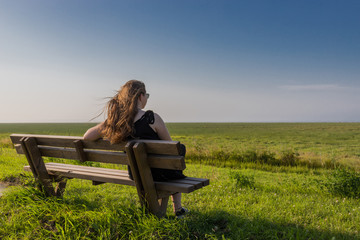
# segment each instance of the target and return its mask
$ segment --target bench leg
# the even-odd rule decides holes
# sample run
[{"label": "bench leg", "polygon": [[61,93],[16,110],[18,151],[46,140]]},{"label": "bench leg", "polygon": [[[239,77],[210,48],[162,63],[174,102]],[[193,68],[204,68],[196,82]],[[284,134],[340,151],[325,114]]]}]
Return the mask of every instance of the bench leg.
[{"label": "bench leg", "polygon": [[165,197],[158,200],[160,206],[159,211],[157,215],[159,217],[164,217],[166,214],[167,207],[168,205],[169,197]]},{"label": "bench leg", "polygon": [[64,179],[60,180],[57,184],[57,185],[55,189],[55,193],[57,197],[62,197],[63,193],[64,193],[67,181],[67,179]]}]

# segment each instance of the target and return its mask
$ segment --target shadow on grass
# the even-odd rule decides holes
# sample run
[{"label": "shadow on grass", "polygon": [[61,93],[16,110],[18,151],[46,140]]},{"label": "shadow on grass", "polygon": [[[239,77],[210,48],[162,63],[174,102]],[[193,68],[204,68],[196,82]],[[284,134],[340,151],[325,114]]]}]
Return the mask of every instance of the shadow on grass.
[{"label": "shadow on grass", "polygon": [[214,211],[205,214],[198,212],[193,212],[185,221],[189,229],[190,239],[202,239],[207,236],[216,239],[221,239],[224,237],[227,239],[328,239],[359,239],[358,235],[333,231],[321,230],[307,228],[299,224],[299,225],[291,223],[275,223],[260,217],[256,217],[253,219],[248,219],[242,216],[237,216],[224,211]]},{"label": "shadow on grass", "polygon": [[304,227],[304,226],[291,223],[275,223],[260,217],[256,217],[253,219],[248,219],[241,216],[236,216],[224,211],[215,211],[204,214],[200,212],[193,212],[189,218],[184,220],[186,222],[190,232],[190,239],[196,239],[211,235],[215,238],[244,239],[359,239],[359,235],[331,231],[312,229]]},{"label": "shadow on grass", "polygon": [[[268,239],[343,239],[360,239],[357,235],[349,233],[338,232],[329,230],[312,229],[301,224],[287,223],[275,223],[259,216],[257,216],[252,219],[232,214],[226,211],[212,211],[205,213],[197,211],[192,211],[189,215],[179,221],[170,213],[165,219],[157,220],[152,216],[140,214],[145,212],[139,206],[131,205],[125,203],[118,206],[125,212],[135,214],[139,225],[148,218],[152,221],[161,221],[165,220],[169,225],[181,225],[182,227],[180,239]],[[103,207],[95,199],[89,200],[81,197],[67,200],[67,204],[79,204],[87,206],[88,210]],[[85,188],[82,194],[86,194],[87,190]]]},{"label": "shadow on grass", "polygon": [[[105,202],[96,198],[99,194],[93,194],[92,190],[88,188],[69,189],[69,197],[63,199],[49,198],[34,188],[19,188],[8,195],[8,207],[3,206],[9,214],[19,212],[25,215],[37,208],[37,212],[32,212],[32,220],[26,219],[33,224],[34,236],[45,229],[47,223],[53,223],[53,227],[46,234],[53,237],[59,235],[59,229],[64,229],[70,223],[76,223],[76,227],[67,229],[64,233],[67,237],[75,234],[90,238],[102,234],[109,233],[104,239],[131,239],[130,234],[146,239],[190,239],[309,239],[360,239],[356,234],[314,229],[298,224],[273,222],[259,216],[251,219],[220,210],[216,211],[202,212],[193,210],[189,215],[180,220],[169,214],[166,218],[160,219],[146,213],[136,204],[132,204],[128,201],[121,202],[107,206]],[[10,224],[3,236],[13,236],[22,226],[18,219],[16,223]],[[108,201],[112,202],[116,201],[117,196],[109,197]],[[16,228],[12,229],[12,224],[16,224]],[[56,212],[60,209],[64,209],[60,212]],[[45,216],[43,212],[49,212]],[[19,203],[14,205],[14,201]],[[19,208],[14,212],[14,208]],[[20,218],[21,222],[25,220]]]}]

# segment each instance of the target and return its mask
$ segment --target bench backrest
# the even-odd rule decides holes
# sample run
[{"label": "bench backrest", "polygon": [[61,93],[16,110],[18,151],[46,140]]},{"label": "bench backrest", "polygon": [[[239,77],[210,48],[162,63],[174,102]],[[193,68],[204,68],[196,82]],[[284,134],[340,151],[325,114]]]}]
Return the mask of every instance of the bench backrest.
[{"label": "bench backrest", "polygon": [[24,134],[12,134],[10,137],[16,149],[17,153],[24,154],[20,139],[29,138],[34,139],[41,155],[40,156],[78,160],[82,162],[88,161],[108,163],[117,164],[130,165],[128,154],[126,154],[126,147],[131,144],[132,146],[138,143],[144,143],[147,160],[150,168],[159,168],[179,170],[184,170],[186,166],[185,165],[184,157],[179,155],[180,143],[176,141],[144,140],[134,140],[117,144],[110,144],[110,142],[106,140],[100,139],[96,141],[85,141],[82,137],[68,136],[40,135]]}]

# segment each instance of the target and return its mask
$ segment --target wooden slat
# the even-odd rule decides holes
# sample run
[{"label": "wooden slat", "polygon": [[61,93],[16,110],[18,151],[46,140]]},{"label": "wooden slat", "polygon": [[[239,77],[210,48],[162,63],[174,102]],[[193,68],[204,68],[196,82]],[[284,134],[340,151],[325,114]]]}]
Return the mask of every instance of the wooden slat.
[{"label": "wooden slat", "polygon": [[[84,152],[86,157],[88,161],[100,162],[118,164],[128,165],[127,155],[123,152],[112,152],[108,151],[90,150],[84,149]],[[42,155],[42,156],[68,159],[79,160],[78,154],[74,148],[48,147],[50,146],[39,146],[39,149]]]},{"label": "wooden slat", "polygon": [[187,184],[192,185],[194,186],[194,190],[199,189],[203,187],[203,184],[200,182],[193,181],[184,179],[176,179],[178,180],[173,180],[169,182],[172,183],[176,183]]},{"label": "wooden slat", "polygon": [[78,160],[78,156],[74,148],[64,148],[56,147],[42,146],[37,147],[39,148],[40,152],[43,157],[50,157],[67,159]]},{"label": "wooden slat", "polygon": [[134,186],[134,181],[125,176],[121,177],[122,176],[116,176],[100,174],[92,173],[90,174],[85,172],[79,171],[67,171],[53,170],[49,170],[49,174],[54,175],[60,175],[66,177],[83,179],[87,180],[91,180],[97,182],[102,182],[120,184]]},{"label": "wooden slat", "polygon": [[[14,145],[15,144],[19,144],[22,137],[31,137],[35,138],[38,145],[50,146],[59,147],[68,147],[70,148],[74,147],[73,142],[76,140],[82,140],[83,146],[86,149],[96,149],[107,150],[124,151],[126,143],[128,142],[124,142],[116,144],[110,144],[110,142],[106,140],[101,139],[94,141],[89,141],[83,140],[83,137],[77,136],[65,136],[47,135],[25,134],[11,134],[10,137]],[[179,147],[180,143],[177,141],[150,140],[149,140],[133,140],[133,142],[144,142],[146,146],[146,152],[156,154],[175,155],[179,155]]]},{"label": "wooden slat", "polygon": [[84,138],[77,136],[67,136],[51,135],[47,135],[29,134],[11,134],[10,137],[12,141],[14,144],[19,143],[21,138],[24,137],[42,138],[55,139],[70,139],[71,143],[72,142],[75,140],[81,140]]},{"label": "wooden slat", "polygon": [[112,144],[111,145],[109,141],[101,139],[94,141],[87,141],[83,140],[83,137],[75,136],[67,136],[45,135],[22,134],[21,134],[11,134],[10,137],[11,139],[14,144],[18,144],[22,136],[23,137],[31,137],[35,138],[38,144],[39,145],[59,147],[67,147],[72,148],[74,147],[73,142],[76,140],[82,140],[83,146],[84,148],[95,149],[109,150],[124,151],[125,145],[127,143]]},{"label": "wooden slat", "polygon": [[[123,152],[117,152],[94,150],[89,150],[85,149],[84,152],[86,157],[88,161],[100,162],[118,164],[129,165],[128,156]],[[149,154],[148,161],[151,168],[161,168],[177,170],[183,170],[186,168],[185,164],[184,157],[180,156],[151,155],[150,155]],[[78,154],[74,148],[63,148],[57,147],[39,146],[40,151],[42,156],[68,159],[79,160]]]},{"label": "wooden slat", "polygon": [[133,140],[136,142],[140,142],[145,143],[146,148],[146,152],[149,154],[155,154],[174,155],[179,155],[180,143],[179,141],[174,141],[154,140],[144,140],[140,139],[142,140]]},{"label": "wooden slat", "polygon": [[153,182],[155,183],[155,187],[157,190],[164,191],[172,191],[176,192],[189,193],[194,191],[195,189],[194,185],[182,183],[168,182]]},{"label": "wooden slat", "polygon": [[100,162],[107,163],[120,164],[124,165],[128,165],[128,159],[126,153],[122,152],[113,152],[105,151],[87,150],[86,149],[84,150],[87,157],[88,161]]},{"label": "wooden slat", "polygon": [[209,179],[195,178],[191,177],[187,177],[185,178],[184,179],[184,180],[188,180],[197,182],[201,182],[203,186],[205,186],[209,185],[210,182]]},{"label": "wooden slat", "polygon": [[[97,173],[92,173],[86,172],[79,170],[69,170],[57,168],[52,169],[54,170],[48,169],[48,174],[70,178],[77,178],[86,180],[90,180],[98,182],[103,182],[119,184],[127,185],[131,186],[135,186],[134,181],[128,178],[128,176],[117,176],[105,174]],[[24,166],[24,170],[28,171],[30,170],[29,166]]]},{"label": "wooden slat", "polygon": [[89,174],[94,173],[105,174],[117,176],[127,176],[128,178],[128,173],[126,170],[122,170],[105,168],[92,167],[86,166],[76,165],[57,163],[46,163],[46,168],[49,170],[53,170],[57,169],[61,170],[77,171],[81,171],[89,173]]},{"label": "wooden slat", "polygon": [[148,162],[150,167],[153,168],[171,169],[174,170],[183,170],[186,168],[185,161],[183,156],[174,156],[164,155],[152,154],[148,154]]},{"label": "wooden slat", "polygon": [[[93,173],[106,175],[113,176],[128,177],[128,172],[125,170],[121,170],[105,168],[91,167],[87,166],[75,165],[59,163],[45,163],[46,167],[48,171],[52,170],[57,171],[67,171],[65,170],[72,171],[81,171],[85,173],[91,174]],[[204,182],[209,179],[195,179],[187,177],[187,178],[169,181],[168,183],[185,184],[185,185],[181,187],[182,191],[183,191],[188,188],[188,185],[192,185],[194,188],[194,190],[202,187]],[[163,182],[155,182],[158,184],[162,185]],[[184,191],[188,191],[192,189],[191,187],[189,190]],[[170,190],[175,191],[174,189],[170,189]],[[165,190],[163,189],[158,189],[161,190]],[[200,180],[205,180],[203,181]]]},{"label": "wooden slat", "polygon": [[[50,171],[55,171],[59,172],[66,171],[82,172],[90,175],[92,174],[107,175],[113,177],[122,177],[120,178],[127,177],[128,179],[128,173],[126,170],[122,170],[103,168],[92,167],[86,166],[76,165],[57,163],[46,163],[46,168]],[[164,182],[154,182],[159,186],[160,186],[159,190],[173,191],[182,192],[187,192],[192,191],[201,187],[201,183],[188,180],[184,179],[177,180],[172,180],[167,183],[174,183],[174,189],[169,186],[172,184],[168,184]],[[194,187],[189,187],[190,184]]]},{"label": "wooden slat", "polygon": [[77,165],[72,165],[57,163],[46,163],[45,165],[48,171],[52,170],[53,171],[65,172],[68,171],[80,171],[84,173],[88,173],[89,175],[93,173],[112,176],[127,177],[128,177],[128,172],[124,170],[109,169],[107,169],[112,171],[107,171],[106,172],[107,168],[100,168],[92,167]]},{"label": "wooden slat", "polygon": [[[48,162],[47,165],[49,175],[54,175],[71,178],[77,178],[99,182],[113,183],[118,184],[123,184],[131,186],[135,186],[135,182],[128,178],[126,171],[120,170],[113,170],[115,171],[119,171],[119,174],[95,173],[86,171],[86,168],[92,168],[94,167],[78,166],[81,168],[71,170],[66,168],[54,167],[50,166]],[[172,193],[179,192],[185,193],[189,193],[195,190],[194,185],[174,182],[170,181],[171,182],[154,182],[155,186],[158,191],[167,191]],[[30,166],[25,166],[24,169],[26,171],[31,171]]]}]

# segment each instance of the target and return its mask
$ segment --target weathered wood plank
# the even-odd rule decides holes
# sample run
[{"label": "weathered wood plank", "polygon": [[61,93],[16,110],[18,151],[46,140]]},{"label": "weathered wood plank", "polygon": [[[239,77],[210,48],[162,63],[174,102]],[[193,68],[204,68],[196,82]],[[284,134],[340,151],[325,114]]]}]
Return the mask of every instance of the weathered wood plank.
[{"label": "weathered wood plank", "polygon": [[148,154],[148,158],[149,166],[152,168],[159,168],[177,170],[183,170],[186,168],[185,161],[183,156],[174,156],[164,155],[152,154]]},{"label": "weathered wood plank", "polygon": [[[131,186],[135,186],[135,185],[134,181],[128,178],[128,176],[117,176],[104,174],[96,173],[91,173],[78,170],[55,169],[48,169],[48,174],[51,175],[59,176],[69,178],[77,178],[81,179],[94,181],[99,182],[103,182],[119,184],[127,185]],[[30,167],[25,165],[24,170],[29,171],[30,171]]]},{"label": "weathered wood plank", "polygon": [[139,143],[140,142],[134,144],[133,149],[132,147],[133,150],[137,165],[143,188],[145,192],[145,197],[147,206],[151,213],[152,213],[157,216],[161,215],[160,208],[160,206],[157,200],[157,194],[150,167],[147,160],[147,156],[145,144],[141,142]]},{"label": "weathered wood plank", "polygon": [[203,184],[200,182],[194,181],[183,179],[178,179],[176,180],[172,180],[171,183],[176,183],[187,184],[192,185],[194,186],[194,190],[195,190],[199,189],[203,187]]},{"label": "weathered wood plank", "polygon": [[93,167],[77,165],[66,164],[58,163],[46,163],[45,165],[48,170],[55,170],[60,169],[58,170],[81,171],[86,172],[90,174],[93,173],[104,174],[118,176],[124,176],[128,177],[128,173],[126,170],[122,170],[105,168]]},{"label": "weathered wood plank", "polygon": [[[108,168],[102,168],[85,166],[79,165],[66,164],[60,163],[51,162],[49,163],[45,163],[46,167],[57,166],[64,168],[71,169],[78,169],[76,168],[83,169],[88,169],[89,172],[93,172],[91,171],[98,172],[110,172],[108,173],[114,172],[116,173],[120,170]],[[199,182],[200,181],[193,180],[191,180],[195,182],[195,184]],[[192,178],[187,178],[185,179],[189,180]],[[127,171],[125,171],[123,172],[127,174]]]},{"label": "weathered wood plank", "polygon": [[173,155],[179,155],[180,146],[180,142],[178,141],[174,141],[154,140],[146,140],[140,139],[142,140],[133,140],[136,142],[140,142],[145,143],[146,148],[146,152],[149,154],[154,154]]},{"label": "weathered wood plank", "polygon": [[[104,175],[124,177],[128,177],[128,172],[125,170],[121,170],[105,168],[91,167],[87,166],[75,165],[59,163],[45,163],[46,167],[50,172],[50,170],[57,171],[79,171],[90,174],[94,173]],[[197,189],[202,187],[203,182],[207,182],[208,179],[192,178],[187,177],[187,178],[175,180],[172,180],[168,182],[155,182],[155,186],[156,185],[160,186],[159,190],[179,192],[191,192]],[[172,184],[174,188],[169,187]]]},{"label": "weathered wood plank", "polygon": [[194,185],[190,184],[181,183],[169,182],[154,182],[155,184],[155,188],[160,191],[172,191],[176,192],[189,193],[194,191],[195,189]]},{"label": "weathered wood plank", "polygon": [[32,138],[25,138],[27,139],[23,140],[24,144],[23,148],[25,148],[29,155],[29,162],[31,161],[35,170],[37,174],[37,177],[42,184],[47,194],[54,196],[56,195],[55,192],[54,188],[53,188],[51,179],[49,176],[39,150],[37,147],[36,139]]},{"label": "weathered wood plank", "polygon": [[186,178],[183,179],[186,180],[198,182],[201,182],[203,186],[205,186],[209,185],[210,182],[209,179],[197,178],[190,177],[186,177]]},{"label": "weathered wood plank", "polygon": [[[49,174],[63,177],[72,178],[77,178],[99,182],[121,184],[123,184],[131,186],[135,186],[134,181],[128,178],[127,172],[122,170],[115,170],[119,172],[119,174],[109,174],[102,172],[88,172],[86,168],[90,168],[85,166],[79,166],[82,168],[71,170],[64,167],[64,168],[49,166],[47,162],[48,172]],[[165,191],[170,193],[181,192],[185,193],[189,193],[195,190],[194,185],[182,183],[176,182],[178,183],[172,182],[154,182],[155,186],[158,191]],[[26,171],[31,171],[30,166],[25,166],[24,169]],[[167,195],[161,195],[163,197]]]},{"label": "weathered wood plank", "polygon": [[[73,142],[76,140],[82,140],[84,150],[85,149],[98,149],[105,150],[124,151],[126,143],[128,142],[124,142],[116,144],[111,144],[108,140],[101,139],[94,141],[89,141],[83,140],[83,137],[77,136],[65,136],[47,135],[25,134],[11,134],[10,137],[14,145],[15,144],[19,144],[22,137],[31,137],[35,138],[38,145],[61,147],[74,148]],[[134,143],[140,141],[146,143],[146,152],[154,154],[175,155],[179,155],[179,147],[180,143],[177,141],[150,140],[149,140],[133,140]]]},{"label": "weathered wood plank", "polygon": [[78,157],[75,149],[73,148],[56,147],[44,146],[38,146],[40,152],[43,157],[50,157],[67,159],[78,160]]},{"label": "weathered wood plank", "polygon": [[[117,152],[96,150],[92,150],[84,149],[84,153],[88,161],[100,162],[118,164],[129,165],[128,156],[123,152]],[[148,161],[151,168],[161,168],[177,170],[183,170],[186,168],[184,158],[183,156],[169,156],[154,154],[150,154],[148,157]],[[47,157],[51,157],[69,159],[78,160],[78,155],[75,149],[73,148],[50,147],[48,146],[38,146],[42,156]]]},{"label": "weathered wood plank", "polygon": [[[88,161],[101,162],[106,163],[119,164],[128,165],[127,155],[123,152],[114,152],[108,151],[92,150],[84,149],[84,153]],[[73,148],[50,147],[48,146],[39,146],[39,150],[40,150],[42,156],[69,159],[78,160],[78,155],[75,149]]]},{"label": "weathered wood plank", "polygon": [[20,141],[21,144],[20,144],[23,154],[25,155],[28,162],[30,166],[31,171],[33,174],[36,180],[38,178],[38,174],[36,170],[33,162],[28,151],[27,150],[25,143],[26,137],[23,137]]},{"label": "weathered wood plank", "polygon": [[83,137],[75,136],[67,136],[45,135],[22,134],[21,134],[11,134],[10,137],[14,144],[18,144],[22,136],[23,137],[31,137],[35,138],[38,144],[39,145],[59,147],[65,147],[72,148],[74,147],[73,142],[76,140],[82,140],[83,146],[85,148],[94,149],[111,150],[120,151],[124,151],[125,146],[125,142],[117,144],[111,144],[109,141],[101,139],[94,141],[87,141],[83,140]]},{"label": "weathered wood plank", "polygon": [[132,174],[132,178],[134,179],[137,192],[140,202],[140,203],[142,207],[147,205],[146,202],[145,196],[145,192],[141,179],[138,167],[133,150],[133,145],[136,143],[132,142],[129,142],[125,147],[125,148],[128,158],[130,169]]}]

